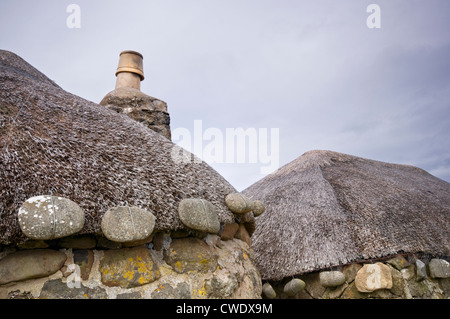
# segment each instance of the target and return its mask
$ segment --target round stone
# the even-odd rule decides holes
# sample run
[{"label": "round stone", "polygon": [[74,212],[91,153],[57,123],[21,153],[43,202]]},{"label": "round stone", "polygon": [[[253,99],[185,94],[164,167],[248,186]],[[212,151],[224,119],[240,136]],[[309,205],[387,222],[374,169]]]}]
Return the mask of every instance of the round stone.
[{"label": "round stone", "polygon": [[285,293],[289,296],[294,296],[305,288],[306,285],[305,282],[297,278],[295,278],[290,281],[284,286],[284,293]]},{"label": "round stone", "polygon": [[220,228],[220,222],[214,205],[208,201],[203,199],[193,198],[188,199],[183,199],[180,203],[178,208],[179,216],[183,224],[188,227],[192,229],[206,232],[215,234],[219,232]]},{"label": "round stone", "polygon": [[265,296],[269,299],[272,299],[276,298],[276,293],[271,284],[267,282],[262,286],[262,291]]},{"label": "round stone", "polygon": [[265,209],[265,207],[264,203],[258,200],[256,200],[251,203],[253,214],[255,217],[259,216],[264,213]]},{"label": "round stone", "polygon": [[78,232],[83,228],[85,219],[84,211],[74,202],[66,198],[55,196],[43,195],[30,198],[23,203],[18,212],[18,219],[21,230],[28,237],[37,240],[46,240],[60,238],[72,235]]},{"label": "round stone", "polygon": [[0,260],[0,285],[6,284],[12,282],[16,282],[31,279],[45,277],[55,273],[63,266],[67,258],[66,254],[60,251],[49,249],[34,249],[30,250],[19,251],[8,255]]},{"label": "round stone", "polygon": [[101,225],[102,231],[106,238],[112,241],[124,243],[142,240],[150,236],[154,230],[156,219],[152,213],[144,209],[136,207],[118,206],[109,209],[102,218]]},{"label": "round stone", "polygon": [[322,271],[324,272],[320,272],[319,276],[321,285],[325,287],[330,287],[330,288],[339,286],[343,284],[346,280],[345,276],[342,272],[338,271]]},{"label": "round stone", "polygon": [[243,195],[239,193],[230,193],[232,194],[228,194],[225,198],[225,201],[227,206],[233,213],[242,214],[252,211],[252,201],[244,195]]}]

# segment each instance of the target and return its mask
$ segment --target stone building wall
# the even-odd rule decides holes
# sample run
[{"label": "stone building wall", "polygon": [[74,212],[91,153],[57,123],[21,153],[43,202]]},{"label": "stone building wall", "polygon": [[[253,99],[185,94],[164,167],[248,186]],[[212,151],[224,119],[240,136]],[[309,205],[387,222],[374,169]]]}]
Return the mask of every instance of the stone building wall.
[{"label": "stone building wall", "polygon": [[343,266],[335,270],[314,272],[274,282],[265,282],[263,286],[263,298],[323,299],[450,299],[450,265],[445,259],[433,258],[423,261],[412,256],[408,258],[399,255],[386,261],[374,261],[370,263],[356,263]]},{"label": "stone building wall", "polygon": [[155,234],[149,242],[131,247],[100,237],[89,235],[70,236],[57,240],[31,240],[19,246],[0,246],[0,299],[28,298],[51,299],[104,299],[143,298],[153,299],[166,298],[189,299],[222,298],[261,298],[262,286],[259,273],[252,263],[253,252],[244,241],[234,238],[224,239],[217,235],[210,234],[202,238],[190,236],[179,231],[171,233],[161,232]]}]

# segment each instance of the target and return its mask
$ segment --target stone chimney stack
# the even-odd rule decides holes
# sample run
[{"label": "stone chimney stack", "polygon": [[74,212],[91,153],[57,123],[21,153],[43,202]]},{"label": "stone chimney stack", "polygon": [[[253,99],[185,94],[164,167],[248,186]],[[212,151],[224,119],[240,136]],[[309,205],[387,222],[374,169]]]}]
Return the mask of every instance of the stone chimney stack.
[{"label": "stone chimney stack", "polygon": [[167,108],[167,104],[163,101],[147,95],[140,91],[140,82],[144,80],[143,63],[143,55],[135,51],[124,51],[120,53],[118,67],[115,74],[117,76],[115,89],[107,94],[100,103],[100,105],[110,108],[119,113],[124,113],[135,120],[144,124],[154,131],[171,140],[170,123],[170,117]]}]

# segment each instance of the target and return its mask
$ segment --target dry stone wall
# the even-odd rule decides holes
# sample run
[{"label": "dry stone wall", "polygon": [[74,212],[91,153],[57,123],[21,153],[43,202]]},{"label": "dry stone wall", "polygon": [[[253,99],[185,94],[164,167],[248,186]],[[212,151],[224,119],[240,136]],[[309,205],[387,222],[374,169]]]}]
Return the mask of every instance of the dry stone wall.
[{"label": "dry stone wall", "polygon": [[97,238],[91,235],[73,236],[55,240],[31,240],[17,247],[7,246],[0,249],[0,298],[5,299],[29,298],[50,299],[68,298],[73,299],[153,299],[166,298],[189,299],[220,298],[260,298],[262,290],[260,274],[252,262],[253,252],[245,242],[235,238],[223,241],[219,235],[209,234],[202,238],[184,235],[179,232],[159,232],[146,244],[130,247],[107,239],[103,237]]},{"label": "dry stone wall", "polygon": [[384,261],[375,261],[368,263],[355,263],[339,267],[339,270],[313,272],[301,275],[294,279],[290,278],[275,282],[265,282],[263,286],[263,298],[271,299],[280,298],[309,299],[446,299],[450,298],[450,264],[447,260],[439,258],[429,258],[425,262],[415,256],[406,256],[399,255]]},{"label": "dry stone wall", "polygon": [[215,206],[206,200],[198,198],[183,199],[177,212],[186,229],[163,232],[155,229],[155,216],[149,211],[136,207],[120,206],[111,208],[103,215],[101,224],[102,235],[76,234],[84,225],[84,212],[77,204],[65,198],[43,195],[30,198],[24,202],[18,213],[18,222],[21,230],[31,239],[22,244],[0,247],[0,298],[33,298],[48,299],[69,298],[74,299],[97,298],[146,298],[150,299],[161,298],[193,299],[202,298],[261,298],[262,286],[260,274],[252,262],[253,258],[250,235],[246,227],[252,225],[244,215],[236,216],[235,222],[223,225],[219,222]]}]

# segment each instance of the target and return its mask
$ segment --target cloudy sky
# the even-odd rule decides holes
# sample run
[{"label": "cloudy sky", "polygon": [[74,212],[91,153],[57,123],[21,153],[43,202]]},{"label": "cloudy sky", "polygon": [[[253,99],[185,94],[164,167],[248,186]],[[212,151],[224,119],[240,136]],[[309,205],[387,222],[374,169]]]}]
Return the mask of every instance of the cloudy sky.
[{"label": "cloudy sky", "polygon": [[[446,0],[294,0],[175,0],[127,1],[0,0],[0,48],[15,52],[69,92],[98,103],[114,86],[119,53],[124,50],[135,50],[143,53],[145,78],[141,85],[142,92],[167,102],[173,131],[183,127],[190,132],[192,141],[200,139],[204,146],[217,141],[218,135],[209,142],[202,134],[210,128],[217,132],[223,132],[223,152],[227,153],[226,129],[254,129],[258,138],[256,163],[251,163],[249,154],[244,163],[233,160],[217,163],[210,157],[204,158],[240,191],[266,175],[261,168],[267,165],[267,157],[260,155],[266,147],[272,164],[282,166],[309,150],[325,149],[388,162],[415,165],[450,183],[450,1]],[[80,28],[68,28],[67,19],[72,13],[65,10],[72,3],[80,7]],[[380,7],[380,28],[368,28],[367,19],[374,12],[366,12],[371,3]],[[278,143],[272,143],[277,137],[272,129],[279,129]],[[237,151],[250,153],[255,147]],[[202,127],[195,129],[194,123],[201,123]]]}]

